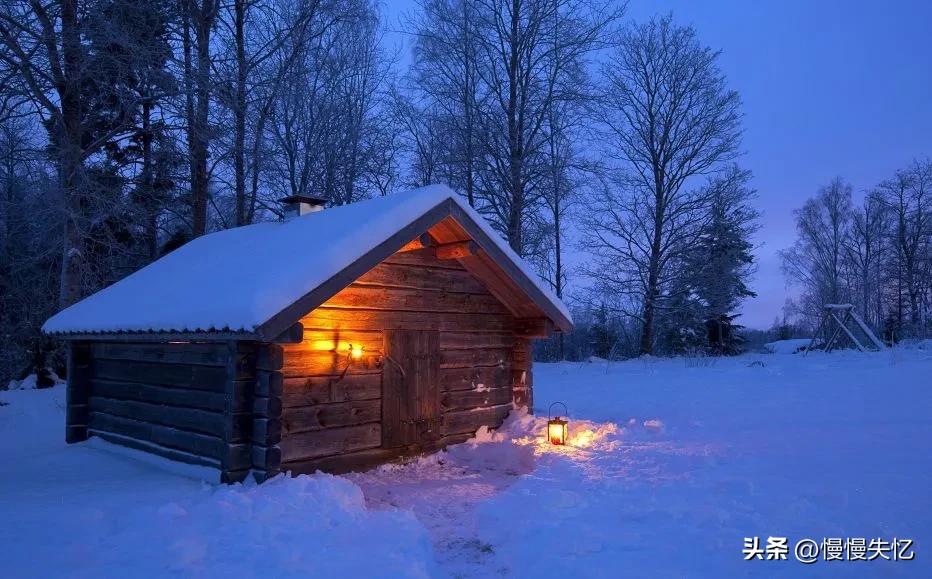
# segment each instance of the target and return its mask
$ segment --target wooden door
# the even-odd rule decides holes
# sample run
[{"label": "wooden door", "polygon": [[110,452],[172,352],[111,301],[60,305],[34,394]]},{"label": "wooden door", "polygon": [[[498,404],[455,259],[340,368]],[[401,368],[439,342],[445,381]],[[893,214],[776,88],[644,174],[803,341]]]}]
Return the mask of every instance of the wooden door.
[{"label": "wooden door", "polygon": [[440,364],[439,337],[437,331],[396,330],[385,330],[384,335],[384,353],[382,397],[382,434],[383,448],[393,448],[416,445],[429,446],[439,439],[441,415],[440,410],[439,368]]}]

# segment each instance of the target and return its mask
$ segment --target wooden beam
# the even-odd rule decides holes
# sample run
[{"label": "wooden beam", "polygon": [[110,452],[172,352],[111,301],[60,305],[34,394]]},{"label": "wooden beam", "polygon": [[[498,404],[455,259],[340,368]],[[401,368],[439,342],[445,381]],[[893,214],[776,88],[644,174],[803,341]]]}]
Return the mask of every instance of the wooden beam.
[{"label": "wooden beam", "polygon": [[436,245],[435,252],[437,259],[442,260],[460,259],[464,257],[475,255],[479,248],[477,242],[470,240]]},{"label": "wooden beam", "polygon": [[[260,482],[276,476],[280,471],[281,454],[280,445],[282,438],[282,406],[283,376],[281,370],[284,364],[284,349],[276,344],[261,343],[256,345],[255,365],[257,369],[254,390],[252,430],[251,435],[251,465],[255,479]],[[293,325],[292,329],[300,341],[303,337],[303,326],[299,323]],[[300,328],[300,332],[294,329],[296,325]]]},{"label": "wooden beam", "polygon": [[274,340],[275,343],[280,344],[297,344],[302,342],[304,334],[304,330],[303,326],[300,322],[296,322],[287,329]]},{"label": "wooden beam", "polygon": [[437,244],[432,237],[427,233],[425,232],[415,239],[411,241],[398,250],[399,253],[419,250],[433,247]]},{"label": "wooden beam", "polygon": [[88,438],[89,410],[88,404],[92,387],[91,354],[89,344],[82,342],[72,342],[68,346],[66,403],[67,407],[66,418],[66,443],[82,442]]}]

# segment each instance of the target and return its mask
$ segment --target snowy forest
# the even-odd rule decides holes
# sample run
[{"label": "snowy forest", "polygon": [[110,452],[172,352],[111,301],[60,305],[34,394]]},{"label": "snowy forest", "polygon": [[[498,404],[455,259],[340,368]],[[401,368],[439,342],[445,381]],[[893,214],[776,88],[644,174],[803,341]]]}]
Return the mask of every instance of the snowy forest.
[{"label": "snowy forest", "polygon": [[794,331],[809,331],[817,325],[824,304],[852,303],[864,320],[888,342],[928,337],[932,328],[932,161],[914,162],[865,192],[860,202],[853,202],[853,186],[839,177],[822,187],[796,211],[797,242],[780,253],[786,277],[803,289],[800,299],[788,302],[782,319],[774,323],[784,333],[794,332],[793,323],[801,327]]},{"label": "snowy forest", "polygon": [[[759,225],[752,174],[741,166],[742,103],[719,66],[719,51],[669,14],[635,23],[618,0],[422,0],[399,22],[389,21],[370,0],[50,0],[0,0],[0,383],[47,365],[60,366],[59,353],[38,329],[50,315],[205,233],[283,217],[278,198],[305,194],[339,205],[446,182],[466,199],[574,310],[577,330],[538,344],[537,357],[551,360],[691,352],[734,353],[742,347],[737,318],[755,269],[754,235]],[[872,190],[859,207],[852,200],[852,187],[840,180],[825,187],[798,212],[799,243],[784,253],[787,274],[804,292],[778,325],[811,325],[821,304],[850,301],[889,337],[926,333],[932,313],[932,164],[912,164]],[[411,46],[400,48],[393,34],[398,27]]]}]

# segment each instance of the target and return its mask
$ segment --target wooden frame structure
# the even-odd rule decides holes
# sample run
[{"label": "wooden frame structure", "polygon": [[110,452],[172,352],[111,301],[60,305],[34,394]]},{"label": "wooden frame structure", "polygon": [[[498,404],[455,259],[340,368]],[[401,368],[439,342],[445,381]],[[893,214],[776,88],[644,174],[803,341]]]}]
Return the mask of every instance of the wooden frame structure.
[{"label": "wooden frame structure", "polygon": [[[816,341],[825,329],[833,328],[830,337],[825,343],[824,348],[826,352],[831,352],[837,345],[842,335],[847,336],[853,345],[860,351],[879,351],[883,349],[884,345],[858,315],[852,304],[826,304],[824,308],[824,312],[818,328],[809,344],[804,351],[804,356],[816,345]],[[855,330],[860,330],[864,338],[864,343],[857,338]],[[853,323],[854,328],[848,326]]]},{"label": "wooden frame structure", "polygon": [[564,310],[540,289],[474,218],[450,198],[429,210],[251,331],[72,332],[56,335],[69,341],[66,441],[73,444],[93,436],[177,460],[217,468],[221,482],[241,481],[251,474],[260,481],[282,472],[343,472],[433,450],[470,438],[480,426],[498,427],[513,407],[533,408],[531,339],[573,328]]}]

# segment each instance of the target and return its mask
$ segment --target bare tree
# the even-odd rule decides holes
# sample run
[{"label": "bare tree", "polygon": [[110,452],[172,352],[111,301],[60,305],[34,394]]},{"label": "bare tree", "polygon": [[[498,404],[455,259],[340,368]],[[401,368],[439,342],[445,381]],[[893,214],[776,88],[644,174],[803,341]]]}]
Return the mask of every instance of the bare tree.
[{"label": "bare tree", "polygon": [[84,271],[84,251],[80,225],[84,218],[83,199],[84,193],[84,160],[100,143],[86,145],[82,142],[83,132],[81,109],[82,51],[80,38],[82,24],[78,0],[63,0],[46,4],[23,0],[5,0],[0,11],[0,39],[3,47],[0,58],[20,74],[15,81],[24,94],[35,104],[50,125],[53,144],[56,151],[60,186],[64,203],[64,240],[60,282],[60,303],[63,308],[81,297]]},{"label": "bare tree", "polygon": [[408,28],[416,38],[411,76],[418,89],[436,108],[433,123],[444,122],[448,139],[439,139],[437,143],[449,167],[451,185],[461,190],[471,206],[475,206],[478,174],[482,156],[479,121],[481,93],[479,71],[480,57],[479,48],[478,5],[476,0],[420,0],[417,16],[408,23]]},{"label": "bare tree", "polygon": [[211,131],[209,120],[212,89],[211,76],[213,61],[211,50],[211,36],[216,22],[219,6],[218,0],[182,0],[185,15],[182,21],[186,92],[186,125],[190,158],[192,221],[192,233],[195,238],[207,232],[207,221],[210,177],[208,162]]},{"label": "bare tree", "polygon": [[910,168],[896,172],[893,178],[884,181],[877,187],[877,194],[890,213],[891,225],[890,240],[895,259],[894,274],[896,281],[896,318],[899,325],[904,324],[905,298],[908,302],[910,315],[909,320],[913,326],[918,326],[921,319],[921,295],[928,282],[922,272],[927,270],[930,247],[932,243],[932,163],[915,162]]},{"label": "bare tree", "polygon": [[843,303],[850,298],[846,281],[844,246],[852,214],[851,187],[840,178],[836,178],[827,186],[821,188],[815,198],[807,200],[803,207],[795,211],[798,238],[793,247],[781,252],[784,274],[804,287],[807,309],[805,314],[813,320],[820,316],[822,306],[833,303]]},{"label": "bare tree", "polygon": [[849,230],[844,240],[844,252],[851,278],[852,296],[858,296],[858,307],[863,317],[868,323],[876,328],[882,325],[884,314],[882,301],[883,289],[882,269],[887,256],[888,247],[884,238],[889,226],[889,214],[885,209],[878,194],[869,192],[860,207],[853,211]]},{"label": "bare tree", "polygon": [[605,68],[605,112],[602,116],[612,148],[609,152],[621,161],[624,174],[599,200],[584,234],[602,267],[588,269],[610,285],[618,284],[639,295],[642,328],[640,344],[642,354],[653,352],[657,311],[662,306],[663,290],[672,277],[671,268],[705,215],[710,196],[700,188],[689,188],[690,178],[709,173],[737,156],[740,136],[740,100],[736,92],[727,88],[726,80],[717,63],[719,53],[701,45],[693,28],[677,26],[669,15],[630,27],[624,34],[620,47]]}]

